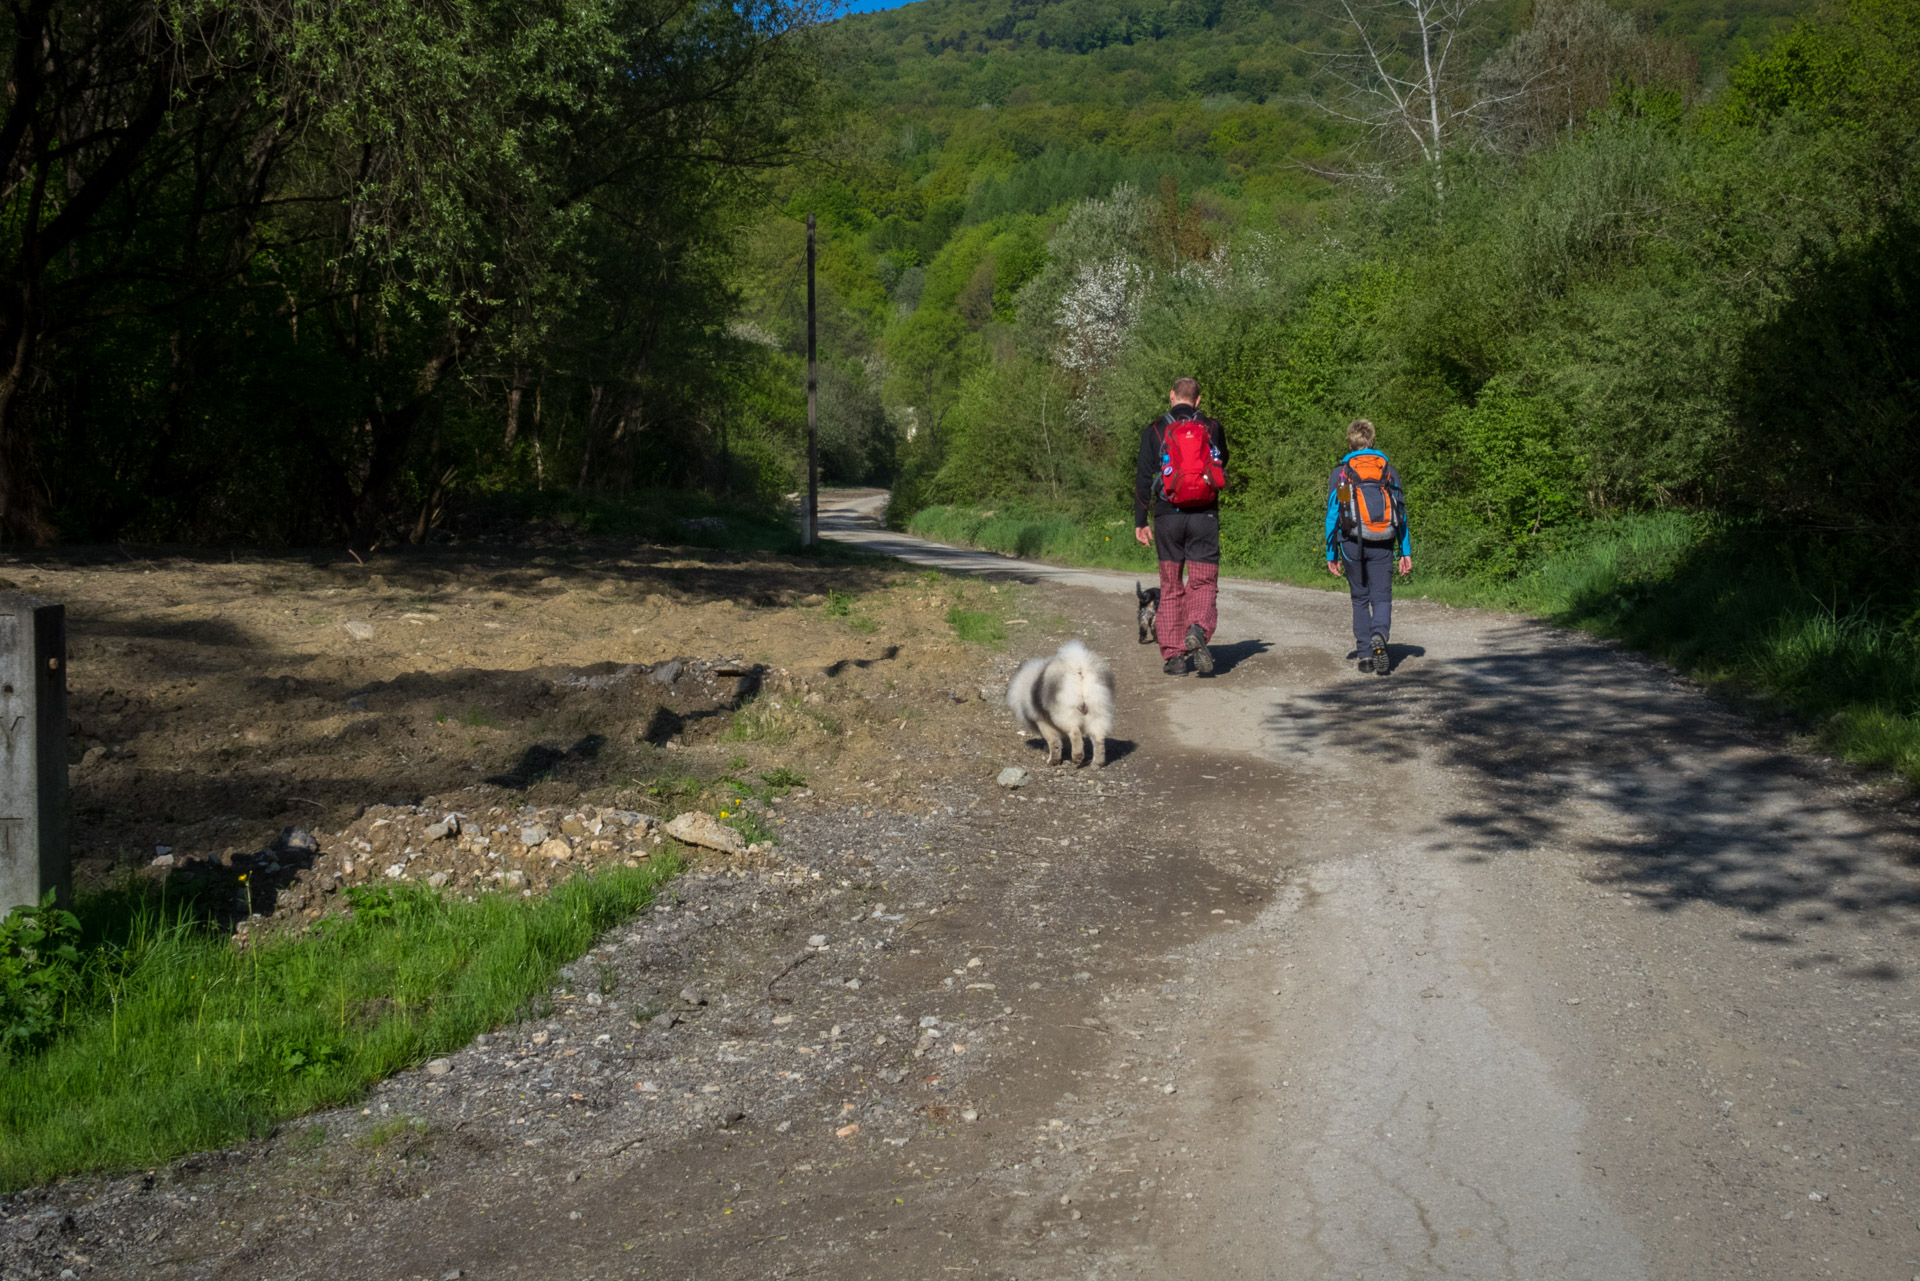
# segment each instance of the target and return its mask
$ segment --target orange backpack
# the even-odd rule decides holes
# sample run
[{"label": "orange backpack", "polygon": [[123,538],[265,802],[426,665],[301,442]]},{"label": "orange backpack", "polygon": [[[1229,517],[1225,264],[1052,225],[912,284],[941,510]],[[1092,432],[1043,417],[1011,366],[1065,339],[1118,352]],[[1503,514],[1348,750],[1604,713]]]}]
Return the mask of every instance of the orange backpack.
[{"label": "orange backpack", "polygon": [[1364,543],[1389,544],[1397,542],[1405,526],[1404,502],[1397,475],[1382,455],[1368,452],[1342,463],[1336,490],[1340,532],[1347,539]]}]

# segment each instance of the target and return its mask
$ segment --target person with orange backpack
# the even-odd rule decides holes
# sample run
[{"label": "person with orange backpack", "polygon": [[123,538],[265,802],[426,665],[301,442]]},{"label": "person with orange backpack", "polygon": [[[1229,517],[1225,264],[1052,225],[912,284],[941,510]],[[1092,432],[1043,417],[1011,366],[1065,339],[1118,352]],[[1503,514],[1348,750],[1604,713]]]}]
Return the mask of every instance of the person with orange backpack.
[{"label": "person with orange backpack", "polygon": [[1224,489],[1227,445],[1222,424],[1198,411],[1200,392],[1198,381],[1185,376],[1175,382],[1169,394],[1170,410],[1143,429],[1136,472],[1136,541],[1156,548],[1160,586],[1155,630],[1166,674],[1180,676],[1192,671],[1211,676],[1216,664],[1207,643],[1217,629],[1217,601],[1220,549],[1218,496]]},{"label": "person with orange backpack", "polygon": [[1392,670],[1387,645],[1391,632],[1392,578],[1396,555],[1398,573],[1408,575],[1412,567],[1409,525],[1399,476],[1383,453],[1374,448],[1376,430],[1370,420],[1354,419],[1347,428],[1349,451],[1330,475],[1325,520],[1326,565],[1330,575],[1346,577],[1352,601],[1354,633],[1359,670],[1384,677]]}]

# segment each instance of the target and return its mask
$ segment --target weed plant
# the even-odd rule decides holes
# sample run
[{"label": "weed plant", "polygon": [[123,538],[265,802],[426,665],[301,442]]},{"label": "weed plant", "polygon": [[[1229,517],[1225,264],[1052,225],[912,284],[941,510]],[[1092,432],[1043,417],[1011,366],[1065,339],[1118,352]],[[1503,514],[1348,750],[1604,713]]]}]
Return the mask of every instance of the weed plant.
[{"label": "weed plant", "polygon": [[806,779],[785,766],[757,775],[757,781],[749,781],[732,774],[721,777],[714,786],[717,813],[721,821],[735,829],[750,843],[772,844],[778,839],[776,831],[757,807],[750,807],[747,802],[766,805],[805,785]]},{"label": "weed plant", "polygon": [[853,593],[830,588],[826,594],[826,602],[823,608],[828,617],[840,620],[856,633],[870,635],[878,631],[878,623],[858,608],[858,599]]},{"label": "weed plant", "polygon": [[961,640],[994,648],[1002,647],[1006,639],[1006,629],[1001,620],[988,611],[969,609],[956,605],[948,610],[947,621],[955,633]]},{"label": "weed plant", "polygon": [[488,893],[465,903],[413,885],[355,891],[352,912],[328,919],[307,935],[270,937],[242,947],[214,927],[189,895],[134,886],[82,898],[73,912],[77,939],[58,984],[57,1017],[43,1035],[9,1041],[0,1055],[0,1192],[83,1171],[153,1166],[185,1153],[258,1137],[289,1117],[354,1101],[370,1085],[516,1017],[542,998],[561,966],[583,952],[601,932],[639,910],[679,865],[671,846],[641,869],[616,868],[577,878],[534,900]]},{"label": "weed plant", "polygon": [[1008,638],[1010,626],[1030,624],[1032,619],[1014,617],[1026,602],[1014,589],[991,585],[984,588],[978,583],[956,582],[951,591],[952,604],[947,613],[947,622],[959,640],[996,649],[1003,648]]},{"label": "weed plant", "polygon": [[767,700],[757,697],[749,700],[739,708],[721,738],[727,742],[755,742],[771,745],[782,745],[790,742],[794,735],[794,726],[790,715],[784,715]]}]

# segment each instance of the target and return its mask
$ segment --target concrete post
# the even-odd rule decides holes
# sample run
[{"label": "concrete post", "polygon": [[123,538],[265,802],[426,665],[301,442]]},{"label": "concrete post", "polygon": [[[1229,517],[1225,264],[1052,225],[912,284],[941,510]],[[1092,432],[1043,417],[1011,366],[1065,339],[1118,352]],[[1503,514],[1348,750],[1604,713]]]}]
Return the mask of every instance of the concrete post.
[{"label": "concrete post", "polygon": [[69,901],[71,888],[68,840],[68,791],[65,622],[63,605],[17,592],[0,592],[0,916],[20,904],[37,904],[48,889],[56,889],[61,903]]}]

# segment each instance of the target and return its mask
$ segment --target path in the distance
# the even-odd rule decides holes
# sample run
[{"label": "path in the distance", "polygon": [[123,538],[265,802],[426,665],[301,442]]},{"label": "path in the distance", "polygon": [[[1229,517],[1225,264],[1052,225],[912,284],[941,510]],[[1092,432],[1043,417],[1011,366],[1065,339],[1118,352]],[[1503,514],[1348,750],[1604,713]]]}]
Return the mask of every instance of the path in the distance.
[{"label": "path in the distance", "polygon": [[[1205,980],[1193,1008],[1140,1007],[1158,1036],[1114,1049],[1109,1091],[1125,1091],[1146,1046],[1171,1042],[1184,1077],[1139,1131],[1162,1174],[1135,1187],[1131,1168],[1098,1185],[1151,1206],[1134,1238],[1080,1245],[1059,1275],[1429,1278],[1904,1277],[1920,1274],[1920,1012],[1913,1001],[1920,886],[1912,870],[1914,815],[1816,762],[1788,755],[1658,665],[1523,619],[1407,601],[1397,607],[1395,676],[1378,681],[1339,661],[1348,611],[1343,596],[1272,584],[1224,580],[1218,646],[1230,661],[1215,680],[1165,680],[1152,707],[1123,709],[1137,729],[1200,753],[1281,764],[1290,781],[1273,859],[1287,870],[1272,906],[1232,943],[1201,949]],[[1131,595],[1133,575],[1054,567],[933,544],[875,528],[883,492],[823,494],[822,534],[915,563]],[[1131,607],[1089,595],[1089,613]]]}]

